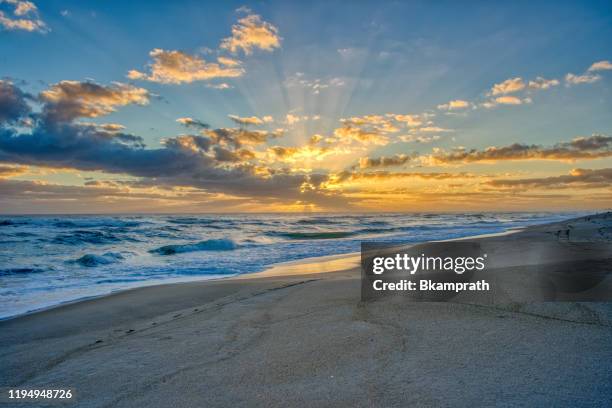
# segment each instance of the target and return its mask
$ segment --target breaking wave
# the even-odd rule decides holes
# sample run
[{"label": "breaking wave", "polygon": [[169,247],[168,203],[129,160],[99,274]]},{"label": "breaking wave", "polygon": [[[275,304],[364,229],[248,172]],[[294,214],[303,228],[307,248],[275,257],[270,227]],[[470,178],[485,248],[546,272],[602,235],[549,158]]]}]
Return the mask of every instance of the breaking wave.
[{"label": "breaking wave", "polygon": [[227,239],[213,239],[187,244],[168,245],[148,251],[151,253],[162,255],[172,255],[180,253],[203,251],[223,251],[236,249],[238,246],[234,241]]}]

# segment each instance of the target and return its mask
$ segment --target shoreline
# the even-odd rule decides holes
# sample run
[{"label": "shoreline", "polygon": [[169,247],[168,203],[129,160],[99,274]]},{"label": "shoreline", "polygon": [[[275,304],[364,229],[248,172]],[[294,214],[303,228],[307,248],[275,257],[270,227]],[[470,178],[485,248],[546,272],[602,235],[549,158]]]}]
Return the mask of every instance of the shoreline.
[{"label": "shoreline", "polygon": [[[390,297],[367,302],[360,301],[361,274],[359,267],[332,272],[222,279],[141,287],[41,311],[0,322],[0,365],[5,375],[0,378],[0,387],[45,388],[61,385],[75,389],[79,405],[90,407],[243,406],[331,406],[468,406],[495,405],[500,383],[510,383],[515,404],[568,406],[601,404],[612,396],[612,378],[607,364],[600,363],[612,359],[612,303],[555,302],[493,306],[455,302],[402,302]],[[553,247],[576,252],[584,242],[602,243],[607,250],[606,259],[612,259],[612,234],[600,232],[612,230],[612,213],[529,227],[516,233],[478,239],[509,273],[526,273],[526,265],[544,261],[529,257],[529,250],[539,253]],[[556,232],[571,228],[573,235],[564,242]],[[326,260],[333,266],[340,257]],[[291,264],[278,267],[290,270]],[[479,387],[464,387],[469,382]]]},{"label": "shoreline", "polygon": [[[306,275],[337,272],[345,271],[359,266],[360,258],[360,251],[306,258],[272,264],[262,271],[242,274],[235,274],[227,276],[219,275],[215,278],[204,275],[179,278],[144,281],[140,284],[131,287],[112,289],[108,292],[75,298],[4,317],[0,315],[0,322],[11,320],[54,309],[115,295],[116,294],[145,288],[169,285],[184,284],[195,282],[204,282],[231,279],[240,280],[260,278],[289,276]],[[544,226],[553,223],[546,223],[523,227],[516,227],[503,231],[495,233],[480,234],[450,239],[419,242],[404,245],[409,246],[431,242],[442,242],[503,236],[519,232],[525,229],[540,226]]]}]

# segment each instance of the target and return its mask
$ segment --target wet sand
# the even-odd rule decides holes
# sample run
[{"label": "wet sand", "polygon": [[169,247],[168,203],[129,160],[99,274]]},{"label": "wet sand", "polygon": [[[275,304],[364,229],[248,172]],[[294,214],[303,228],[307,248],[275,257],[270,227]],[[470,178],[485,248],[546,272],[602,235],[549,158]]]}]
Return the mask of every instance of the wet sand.
[{"label": "wet sand", "polygon": [[[355,258],[331,257],[310,262],[279,265],[264,273],[232,279],[163,285],[125,291],[0,322],[0,385],[23,388],[74,388],[76,395],[76,407],[372,406],[602,406],[612,401],[612,304],[564,302],[491,306],[456,303],[410,303],[391,298],[368,302],[360,302],[360,272]],[[612,214],[530,228],[513,234],[481,238],[481,242],[494,257],[497,267],[520,273],[528,266],[550,261],[539,255],[561,247],[563,255],[593,257],[579,244],[592,243],[598,246],[597,256],[611,260]]]}]

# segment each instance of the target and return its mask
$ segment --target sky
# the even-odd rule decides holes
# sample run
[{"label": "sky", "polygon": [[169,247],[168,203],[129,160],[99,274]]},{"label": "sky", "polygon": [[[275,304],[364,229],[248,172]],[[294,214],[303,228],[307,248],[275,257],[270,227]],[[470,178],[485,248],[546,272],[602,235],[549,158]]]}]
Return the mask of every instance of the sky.
[{"label": "sky", "polygon": [[129,1],[40,1],[0,0],[0,213],[302,212],[602,210],[612,208],[612,2],[455,2],[381,1],[335,2]]}]

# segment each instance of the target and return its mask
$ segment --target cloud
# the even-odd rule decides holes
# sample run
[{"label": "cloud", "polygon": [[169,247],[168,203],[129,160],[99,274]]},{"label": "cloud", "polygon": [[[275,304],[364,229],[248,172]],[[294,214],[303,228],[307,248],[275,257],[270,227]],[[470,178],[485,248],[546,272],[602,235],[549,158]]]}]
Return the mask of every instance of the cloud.
[{"label": "cloud", "polygon": [[4,123],[15,123],[20,119],[27,116],[30,112],[30,107],[27,102],[29,95],[23,92],[12,83],[12,82],[4,80],[0,80],[0,125]]},{"label": "cloud", "polygon": [[489,147],[483,150],[458,148],[450,152],[438,151],[431,155],[420,158],[422,162],[437,165],[480,162],[489,163],[501,161],[524,160],[548,160],[569,161],[594,159],[612,157],[612,136],[594,135],[589,137],[578,137],[569,142],[562,142],[549,147],[534,144],[530,145],[518,143],[501,147]]},{"label": "cloud", "polygon": [[392,117],[396,121],[405,123],[407,127],[414,128],[412,127],[417,127],[422,125],[424,119],[422,115],[400,114],[386,114],[387,117]]},{"label": "cloud", "polygon": [[166,84],[173,84],[190,83],[196,81],[202,81],[220,78],[230,78],[243,76],[244,72],[242,68],[231,66],[221,66],[220,64],[207,62],[203,59],[197,56],[188,54],[181,51],[172,50],[154,49],[149,54],[153,60],[148,66],[149,74],[136,70],[132,70],[128,72],[128,78],[135,80],[144,80]]},{"label": "cloud", "polygon": [[122,125],[117,123],[102,123],[82,122],[78,122],[78,125],[86,126],[90,126],[95,128],[99,130],[111,133],[123,131],[126,127]]},{"label": "cloud", "polygon": [[221,146],[217,146],[213,147],[215,160],[222,162],[242,162],[251,158],[255,157],[254,153],[249,150],[245,149],[233,150],[228,149]]},{"label": "cloud", "polygon": [[262,125],[266,123],[272,122],[272,116],[265,116],[261,118],[255,116],[247,117],[240,117],[236,115],[227,115],[231,120],[240,125]]},{"label": "cloud", "polygon": [[572,73],[568,73],[565,77],[565,81],[567,86],[583,84],[598,82],[601,78],[601,76],[596,74],[588,74],[588,73],[581,75],[576,75]]},{"label": "cloud", "polygon": [[[38,98],[42,105],[40,114],[19,107],[6,117],[17,124],[26,119],[33,119],[31,128],[24,129],[5,121],[0,128],[0,163],[6,163],[88,171],[101,171],[140,178],[139,182],[153,186],[190,187],[243,197],[256,197],[277,202],[293,201],[337,204],[345,200],[317,187],[327,177],[319,174],[301,174],[282,169],[267,168],[249,163],[256,153],[242,146],[257,146],[282,135],[281,131],[255,131],[234,128],[206,129],[196,119],[179,121],[200,131],[200,135],[181,135],[164,139],[161,148],[145,148],[141,137],[112,129],[111,133],[100,126],[75,122],[75,117],[84,116],[93,117],[112,111],[115,106],[145,100],[124,94],[129,89],[116,85],[109,87],[88,83],[84,88],[75,84],[52,86],[44,98],[41,93]],[[57,109],[57,104],[65,104],[70,109],[68,114],[49,114]],[[19,105],[24,97],[11,85],[10,94]],[[305,190],[303,186],[306,181],[316,187]]]},{"label": "cloud", "polygon": [[305,115],[300,116],[289,113],[290,114],[286,114],[285,119],[285,123],[291,126],[300,122],[311,120],[315,121],[320,119],[320,115],[315,115],[311,116]]},{"label": "cloud", "polygon": [[403,142],[410,143],[414,142],[419,143],[431,143],[431,142],[439,140],[441,137],[438,135],[427,136],[419,135],[402,135],[397,138]]},{"label": "cloud", "polygon": [[13,15],[16,17],[9,17],[2,11],[0,11],[0,26],[7,30],[22,30],[32,32],[36,31],[37,32],[45,33],[49,31],[46,25],[39,17],[37,8],[35,4],[29,1],[17,0],[2,0],[0,3],[5,3],[13,6]]},{"label": "cloud", "polygon": [[612,185],[612,168],[596,169],[595,170],[578,168],[572,170],[569,174],[565,175],[541,178],[513,179],[499,179],[488,181],[486,184],[493,187],[503,188],[522,189],[539,188],[546,189],[579,188],[583,189],[602,188],[609,189]]},{"label": "cloud", "polygon": [[346,126],[334,129],[334,135],[338,140],[339,142],[344,143],[358,142],[362,144],[386,145],[390,139],[379,131],[370,131],[351,126]]},{"label": "cloud", "polygon": [[415,155],[399,154],[391,156],[383,156],[376,158],[363,157],[359,159],[359,166],[361,169],[365,169],[383,167],[387,167],[400,166],[405,164],[409,162],[415,158]]},{"label": "cloud", "polygon": [[441,110],[458,110],[465,109],[470,107],[470,103],[468,101],[462,100],[453,100],[445,104],[438,105],[437,108]]},{"label": "cloud", "polygon": [[177,122],[186,127],[190,128],[204,129],[208,129],[210,126],[206,123],[200,120],[189,117],[183,117],[176,119],[176,123]]},{"label": "cloud", "polygon": [[46,116],[53,117],[53,121],[70,121],[79,117],[93,118],[114,112],[116,107],[132,104],[146,105],[149,101],[149,94],[147,90],[123,83],[114,83],[108,87],[93,82],[61,81],[41,93],[39,97],[45,103],[43,112]]},{"label": "cloud", "polygon": [[26,166],[6,165],[0,164],[0,180],[8,178],[22,175],[26,173],[27,173],[28,168]]},{"label": "cloud", "polygon": [[204,136],[196,135],[181,135],[174,137],[161,140],[163,145],[169,148],[190,150],[195,152],[200,151],[208,152],[210,149],[213,143],[210,138]]},{"label": "cloud", "polygon": [[498,104],[513,105],[519,105],[523,103],[523,100],[517,97],[513,96],[503,96],[495,98],[495,102]]},{"label": "cloud", "polygon": [[208,136],[218,144],[232,146],[235,148],[239,148],[243,145],[256,145],[265,143],[269,140],[282,136],[282,131],[276,131],[273,132],[261,130],[250,130],[239,128],[220,128],[216,129],[204,130],[203,133]]},{"label": "cloud", "polygon": [[522,78],[518,77],[514,78],[508,79],[500,83],[494,85],[489,93],[494,96],[498,95],[502,95],[506,94],[513,93],[523,90],[526,86]]},{"label": "cloud", "polygon": [[306,161],[320,161],[330,155],[348,153],[347,150],[337,146],[331,147],[327,146],[327,147],[314,146],[313,143],[298,147],[293,147],[273,146],[267,149],[269,155],[273,161],[279,161],[289,163],[299,163],[301,164]]},{"label": "cloud", "polygon": [[601,60],[603,61],[596,62],[591,65],[588,70],[589,72],[598,71],[608,70],[612,70],[612,62],[605,60]]},{"label": "cloud", "polygon": [[418,178],[428,180],[464,179],[469,178],[474,178],[473,175],[466,173],[426,172],[390,172],[386,171],[364,172],[343,171],[329,176],[328,184],[340,184],[348,182],[366,180],[383,180],[407,178]]},{"label": "cloud", "polygon": [[534,80],[529,81],[528,86],[529,89],[544,90],[548,89],[555,86],[558,86],[560,82],[556,79],[546,79],[542,77],[538,77]]},{"label": "cloud", "polygon": [[263,21],[259,15],[252,14],[238,20],[238,23],[232,26],[232,36],[224,39],[221,43],[220,48],[228,50],[234,54],[241,50],[248,55],[252,53],[254,49],[260,49],[266,51],[272,51],[276,48],[279,48],[281,39],[278,34],[278,29],[270,23]]},{"label": "cloud", "polygon": [[232,67],[239,66],[241,63],[241,61],[227,57],[221,56],[217,58],[217,60],[220,64]]},{"label": "cloud", "polygon": [[418,128],[419,133],[420,132],[431,133],[442,133],[453,132],[453,130],[451,129],[442,128],[437,126],[424,126],[426,127]]},{"label": "cloud", "polygon": [[494,108],[500,105],[509,105],[513,106],[532,103],[532,99],[528,97],[522,99],[516,96],[505,95],[507,96],[500,96],[490,100],[482,103],[481,106],[489,109]]}]

